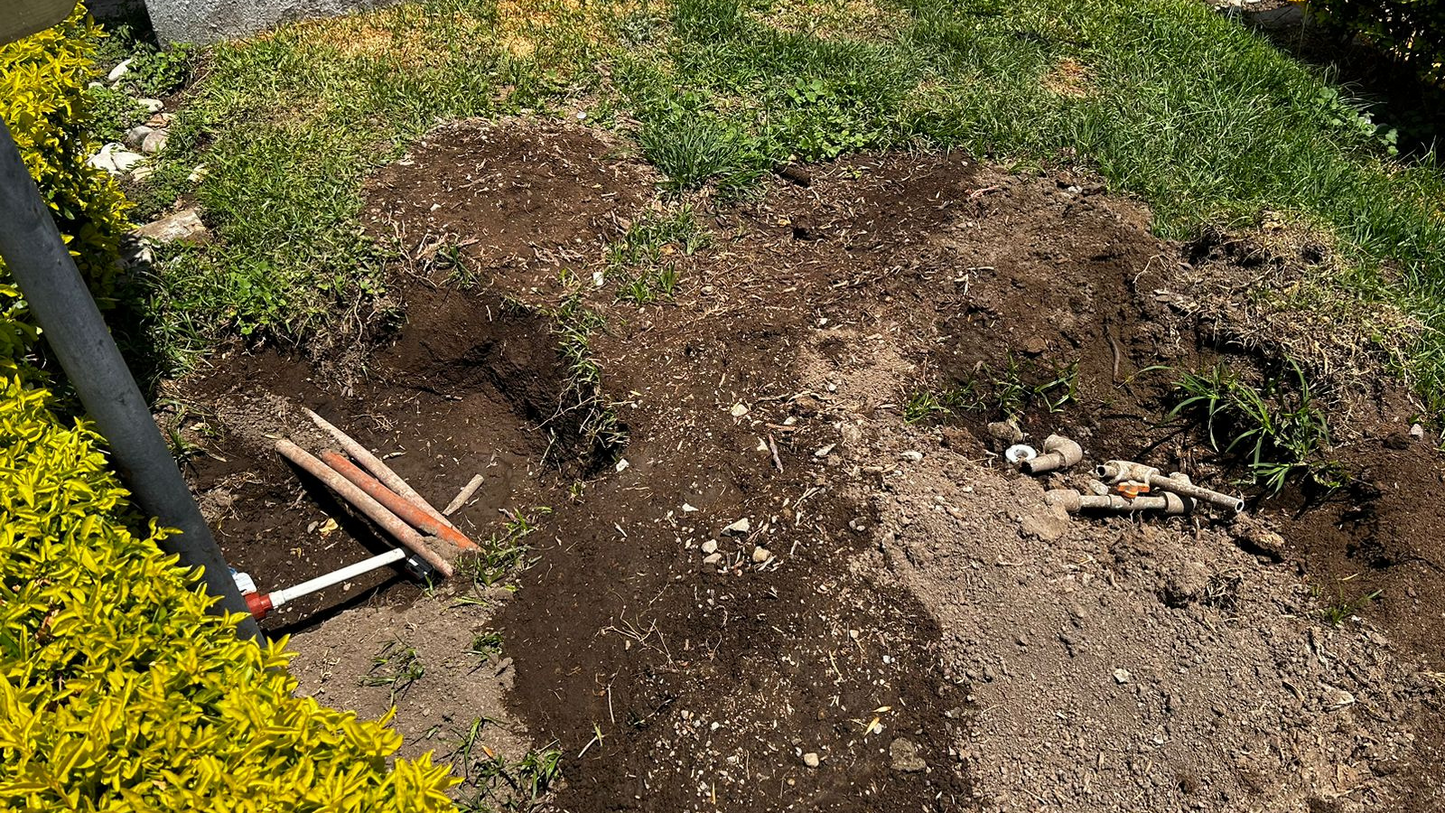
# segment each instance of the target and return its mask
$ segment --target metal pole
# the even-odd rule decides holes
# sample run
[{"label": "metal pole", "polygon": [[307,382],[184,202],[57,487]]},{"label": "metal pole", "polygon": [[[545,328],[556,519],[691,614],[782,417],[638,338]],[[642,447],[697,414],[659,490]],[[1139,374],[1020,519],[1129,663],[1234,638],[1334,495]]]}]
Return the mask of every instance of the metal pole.
[{"label": "metal pole", "polygon": [[[207,592],[220,597],[219,607],[231,612],[247,613],[247,606],[231,576],[225,560],[195,502],[60,235],[6,127],[0,125],[0,253],[82,403],[111,448],[112,459],[142,509],[166,525],[183,531],[160,543],[165,552],[178,554],[182,566],[203,568]],[[250,616],[238,626],[239,635],[259,640],[262,633]]]}]

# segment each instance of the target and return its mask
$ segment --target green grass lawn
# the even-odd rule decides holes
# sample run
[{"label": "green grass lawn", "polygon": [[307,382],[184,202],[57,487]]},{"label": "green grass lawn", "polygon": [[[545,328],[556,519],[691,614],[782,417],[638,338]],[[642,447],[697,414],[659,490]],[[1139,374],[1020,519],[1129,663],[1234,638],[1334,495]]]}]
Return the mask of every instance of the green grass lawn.
[{"label": "green grass lawn", "polygon": [[[218,45],[205,56],[167,159],[142,206],[154,211],[189,188],[184,176],[202,162],[209,173],[194,191],[221,238],[209,246],[173,251],[144,292],[155,341],[173,367],[238,333],[297,341],[329,328],[336,313],[381,290],[386,251],[359,235],[361,180],[440,120],[455,117],[586,110],[594,123],[623,129],[677,190],[710,183],[725,195],[747,195],[776,164],[887,148],[961,148],[1022,170],[1077,166],[1150,203],[1159,235],[1186,239],[1207,224],[1242,230],[1278,218],[1327,234],[1346,260],[1340,284],[1393,300],[1434,328],[1445,327],[1445,177],[1432,159],[1404,163],[1391,158],[1388,140],[1338,87],[1196,0],[718,0],[671,2],[421,0],[384,10],[292,26],[256,39]],[[1445,391],[1445,342],[1432,335],[1414,350],[1409,370],[1423,394]]]}]

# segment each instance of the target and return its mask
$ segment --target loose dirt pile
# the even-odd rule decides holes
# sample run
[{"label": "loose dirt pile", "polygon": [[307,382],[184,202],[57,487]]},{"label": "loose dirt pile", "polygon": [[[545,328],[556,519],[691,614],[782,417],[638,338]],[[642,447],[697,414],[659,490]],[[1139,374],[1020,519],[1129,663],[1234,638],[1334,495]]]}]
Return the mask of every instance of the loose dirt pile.
[{"label": "loose dirt pile", "polygon": [[[397,726],[423,749],[454,722],[495,715],[496,658],[465,691],[463,640],[482,628],[498,632],[512,671],[504,751],[557,742],[564,758],[555,805],[568,810],[1295,810],[1440,809],[1440,603],[1429,585],[1441,547],[1412,508],[1444,497],[1439,455],[1411,436],[1401,397],[1383,387],[1362,430],[1340,439],[1339,457],[1360,486],[1253,501],[1246,518],[1066,519],[1043,505],[1044,487],[1080,484],[1077,474],[1033,480],[1002,464],[988,426],[1006,390],[1031,443],[1059,430],[1081,441],[1091,461],[1133,457],[1223,488],[1238,470],[1203,446],[1200,429],[1166,423],[1176,375],[1224,360],[1247,371],[1269,367],[1267,350],[1223,347],[1203,316],[1227,313],[1221,302],[1200,301],[1190,252],[1149,236],[1145,211],[1079,179],[1009,175],[956,155],[860,156],[775,181],[758,200],[710,213],[711,246],[691,254],[671,244],[637,267],[619,268],[606,245],[677,205],[653,203],[648,172],[604,137],[576,127],[516,125],[445,127],[376,181],[368,220],[376,234],[396,236],[414,261],[405,325],[354,385],[308,380],[306,364],[270,356],[243,358],[189,389],[226,416],[261,393],[311,406],[358,431],[431,499],[442,502],[479,470],[488,484],[461,518],[477,538],[506,533],[498,509],[538,517],[534,557],[511,600],[447,610],[412,589],[363,594],[382,607],[337,616],[294,638],[303,686],[372,713],[388,694],[343,689],[364,676],[383,638],[423,643],[438,666],[398,697]],[[220,535],[233,561],[286,582],[358,557],[349,519],[328,551],[308,528],[324,511],[242,422],[223,418],[217,460],[197,460],[197,486],[227,508]],[[1321,620],[1334,590],[1381,590],[1380,601],[1337,627]],[[680,281],[648,305],[619,295],[623,281],[666,271]],[[612,444],[587,431],[606,412],[627,441]],[[927,408],[926,393],[953,393],[952,414]],[[303,612],[345,604],[333,590]],[[594,370],[602,398],[585,397]]]}]

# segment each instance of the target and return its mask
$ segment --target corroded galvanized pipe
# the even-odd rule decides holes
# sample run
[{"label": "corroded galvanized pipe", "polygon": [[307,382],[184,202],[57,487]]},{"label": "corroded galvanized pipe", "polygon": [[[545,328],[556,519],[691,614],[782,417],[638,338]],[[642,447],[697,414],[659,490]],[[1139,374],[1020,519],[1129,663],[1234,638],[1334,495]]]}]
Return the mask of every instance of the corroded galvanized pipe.
[{"label": "corroded galvanized pipe", "polygon": [[1109,511],[1125,513],[1142,512],[1161,512],[1167,515],[1179,515],[1187,513],[1193,508],[1193,500],[1165,491],[1159,496],[1143,496],[1131,499],[1118,495],[1084,495],[1069,489],[1057,489],[1047,492],[1046,501],[1051,505],[1056,505],[1071,513],[1087,510]]},{"label": "corroded galvanized pipe", "polygon": [[1060,435],[1055,434],[1047,437],[1042,445],[1044,453],[1025,461],[1021,465],[1022,470],[1030,474],[1038,474],[1070,467],[1081,461],[1084,452],[1078,443]]},{"label": "corroded galvanized pipe", "polygon": [[302,407],[303,411],[311,418],[316,425],[331,435],[344,450],[388,488],[400,495],[407,498],[442,525],[454,527],[450,520],[426,500],[380,459],[344,431],[322,418],[312,410]]},{"label": "corroded galvanized pipe", "polygon": [[1245,504],[1243,499],[1192,484],[1184,474],[1176,473],[1168,477],[1162,476],[1156,468],[1133,462],[1116,460],[1097,466],[1096,474],[1112,484],[1130,480],[1144,483],[1154,488],[1188,497],[1239,513],[1243,511]]},{"label": "corroded galvanized pipe", "polygon": [[453,575],[453,568],[446,560],[430,548],[416,531],[384,506],[317,458],[286,439],[280,439],[275,446],[277,451],[297,465],[319,479],[340,497],[355,507],[448,579]]},{"label": "corroded galvanized pipe", "polygon": [[475,550],[479,547],[471,540],[453,527],[439,523],[415,503],[389,489],[380,481],[364,472],[335,450],[323,450],[319,456],[322,461],[399,517],[414,527],[450,543],[463,550]]}]

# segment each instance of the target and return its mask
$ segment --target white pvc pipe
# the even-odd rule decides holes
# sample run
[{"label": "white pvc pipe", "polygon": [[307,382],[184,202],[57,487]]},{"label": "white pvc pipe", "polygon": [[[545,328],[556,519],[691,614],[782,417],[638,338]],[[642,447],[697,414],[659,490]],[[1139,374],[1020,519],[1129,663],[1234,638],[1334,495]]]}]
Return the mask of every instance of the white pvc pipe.
[{"label": "white pvc pipe", "polygon": [[269,598],[273,607],[277,607],[308,594],[316,592],[338,583],[405,558],[407,552],[399,547],[384,553],[312,579],[292,587],[271,592]]}]

